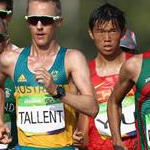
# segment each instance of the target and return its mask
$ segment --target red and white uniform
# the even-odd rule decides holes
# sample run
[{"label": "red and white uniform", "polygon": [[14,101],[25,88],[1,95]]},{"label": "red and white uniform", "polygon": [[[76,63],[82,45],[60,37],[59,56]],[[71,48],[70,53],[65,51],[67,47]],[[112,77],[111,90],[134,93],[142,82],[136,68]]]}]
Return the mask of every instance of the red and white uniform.
[{"label": "red and white uniform", "polygon": [[[118,79],[118,73],[116,74],[111,75],[107,76],[101,76],[97,75],[96,70],[95,59],[90,61],[89,65],[91,74],[91,80],[93,84],[96,91],[98,100],[99,108],[99,112],[96,118],[95,119],[89,118],[89,139],[88,150],[113,150],[113,146],[108,122],[107,113],[107,102],[110,95],[112,91],[114,86],[116,83]],[[134,89],[132,89],[127,95],[122,104],[123,109],[122,110],[122,114],[121,131],[124,143],[130,150],[132,150],[136,147],[137,143],[136,134],[135,124],[134,113],[135,109],[134,100]],[[131,57],[131,54],[126,54],[126,58]]]}]

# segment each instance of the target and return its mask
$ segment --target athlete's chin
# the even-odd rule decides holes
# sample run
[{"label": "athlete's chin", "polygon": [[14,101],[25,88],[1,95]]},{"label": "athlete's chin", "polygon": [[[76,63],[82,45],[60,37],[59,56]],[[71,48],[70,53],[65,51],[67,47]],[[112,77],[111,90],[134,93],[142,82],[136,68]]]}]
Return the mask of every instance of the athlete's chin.
[{"label": "athlete's chin", "polygon": [[106,55],[111,55],[115,52],[112,50],[105,50],[103,53]]},{"label": "athlete's chin", "polygon": [[41,47],[45,47],[47,44],[48,43],[42,40],[36,40],[36,44]]}]

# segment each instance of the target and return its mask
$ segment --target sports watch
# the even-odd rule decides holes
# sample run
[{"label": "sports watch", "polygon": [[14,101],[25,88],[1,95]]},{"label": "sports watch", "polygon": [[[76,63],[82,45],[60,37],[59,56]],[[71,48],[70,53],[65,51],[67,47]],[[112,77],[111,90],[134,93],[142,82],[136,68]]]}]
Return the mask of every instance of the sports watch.
[{"label": "sports watch", "polygon": [[59,99],[65,96],[66,94],[65,88],[62,86],[57,86],[57,90],[56,88],[57,94],[52,96],[52,97],[56,99],[59,98]]}]

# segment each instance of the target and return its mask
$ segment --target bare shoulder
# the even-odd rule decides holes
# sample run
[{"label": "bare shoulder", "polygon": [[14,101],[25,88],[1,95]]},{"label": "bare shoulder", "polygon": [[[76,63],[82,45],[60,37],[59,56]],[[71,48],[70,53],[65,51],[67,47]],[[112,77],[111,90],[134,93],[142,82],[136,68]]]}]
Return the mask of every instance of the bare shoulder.
[{"label": "bare shoulder", "polygon": [[70,58],[71,60],[72,57],[77,59],[84,58],[85,60],[85,56],[80,50],[76,49],[68,49],[67,56],[68,60]]},{"label": "bare shoulder", "polygon": [[24,48],[17,48],[12,51],[16,51],[15,52],[20,54]]},{"label": "bare shoulder", "polygon": [[7,50],[3,52],[0,56],[0,61],[1,65],[5,67],[9,65],[10,64],[11,64],[15,63],[19,55],[23,49],[21,48],[14,50]]},{"label": "bare shoulder", "polygon": [[65,63],[68,71],[79,70],[83,70],[87,72],[88,72],[88,67],[87,63],[88,64],[85,56],[80,50],[74,49],[69,49],[67,52],[65,60]]},{"label": "bare shoulder", "polygon": [[78,63],[81,67],[82,62],[84,66],[84,63],[87,63],[86,57],[85,56],[80,50],[76,49],[68,49],[66,56],[67,64],[69,63],[71,65],[75,64],[78,65]]},{"label": "bare shoulder", "polygon": [[132,57],[126,61],[125,62],[123,66],[127,69],[125,70],[132,71],[136,69],[139,69],[141,65],[142,59],[142,54],[138,54],[140,55],[136,55]]},{"label": "bare shoulder", "polygon": [[141,54],[137,54],[139,55],[136,55],[132,57],[126,61],[125,61],[120,70],[120,72],[124,74],[124,76],[125,76],[131,79],[135,82],[137,79],[141,70],[142,58],[143,55]]}]

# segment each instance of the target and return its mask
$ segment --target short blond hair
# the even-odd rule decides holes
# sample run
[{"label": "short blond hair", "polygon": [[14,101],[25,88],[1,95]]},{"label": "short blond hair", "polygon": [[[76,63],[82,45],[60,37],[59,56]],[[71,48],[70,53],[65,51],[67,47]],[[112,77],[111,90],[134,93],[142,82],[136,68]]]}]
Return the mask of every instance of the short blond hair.
[{"label": "short blond hair", "polygon": [[61,4],[60,0],[28,0],[27,5],[26,13],[28,14],[29,7],[29,3],[32,2],[36,1],[41,2],[52,2],[56,5],[57,13],[58,16],[61,16]]}]

